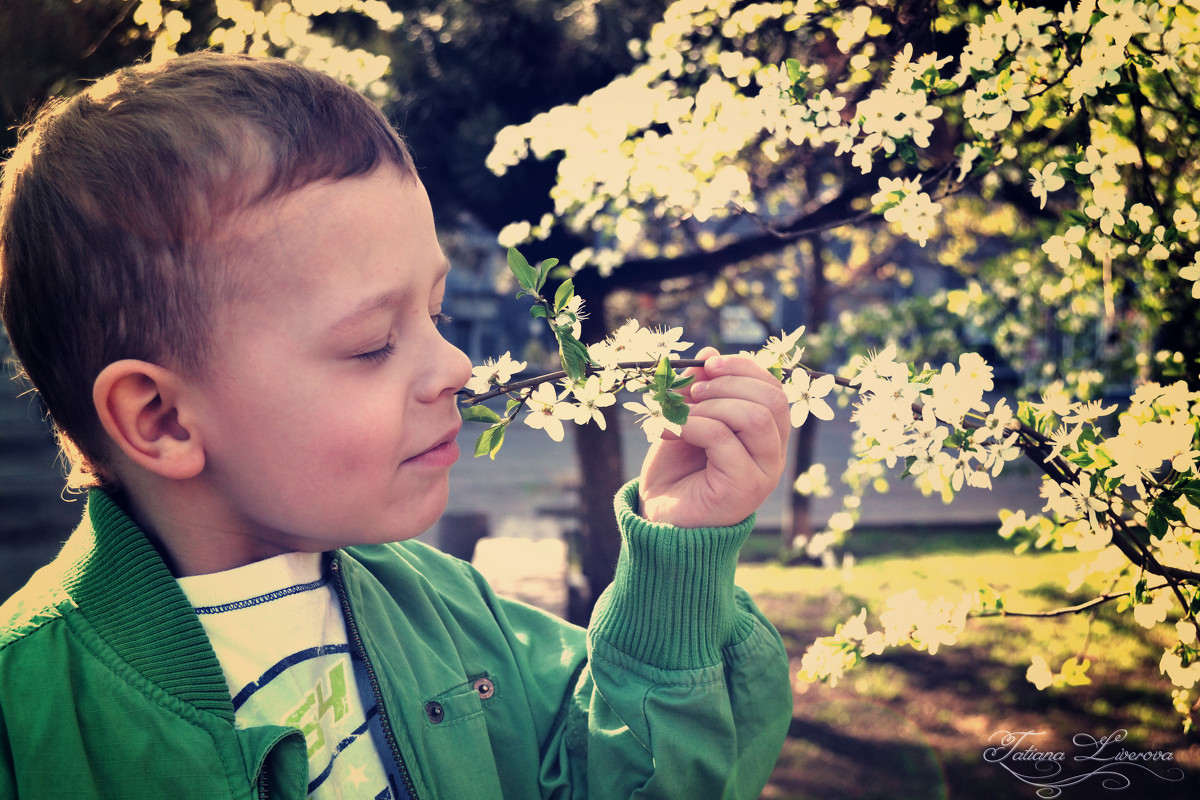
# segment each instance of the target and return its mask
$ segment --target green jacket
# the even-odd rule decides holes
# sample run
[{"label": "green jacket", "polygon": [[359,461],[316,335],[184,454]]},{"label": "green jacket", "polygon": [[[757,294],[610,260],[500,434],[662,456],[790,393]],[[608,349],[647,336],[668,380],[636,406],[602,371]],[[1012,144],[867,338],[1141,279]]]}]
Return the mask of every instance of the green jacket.
[{"label": "green jacket", "polygon": [[[469,565],[416,542],[350,548],[330,554],[330,570],[343,604],[352,643],[360,647],[386,715],[390,742],[416,799],[557,798],[752,798],[762,789],[777,757],[790,719],[791,697],[787,659],[780,637],[733,581],[738,550],[753,521],[730,528],[685,530],[646,522],[631,511],[637,484],[628,485],[617,500],[624,543],[615,581],[598,603],[588,633],[539,610],[497,597]],[[222,670],[197,618],[155,547],[107,494],[92,492],[84,519],[57,559],[0,609],[0,799],[304,798],[308,779],[304,736],[284,726],[238,729]]]}]

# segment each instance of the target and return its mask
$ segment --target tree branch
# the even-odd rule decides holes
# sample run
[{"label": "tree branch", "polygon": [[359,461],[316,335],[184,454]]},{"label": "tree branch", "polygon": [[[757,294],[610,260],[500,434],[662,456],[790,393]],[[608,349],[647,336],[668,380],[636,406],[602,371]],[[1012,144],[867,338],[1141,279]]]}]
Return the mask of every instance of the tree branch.
[{"label": "tree branch", "polygon": [[[1130,530],[1127,521],[1110,508],[1105,513],[1112,534],[1111,541],[1128,559],[1132,564],[1152,574],[1165,578],[1185,609],[1187,605],[1177,584],[1178,581],[1200,583],[1200,572],[1173,567],[1160,563],[1146,545]],[[1018,434],[1016,444],[1027,457],[1036,463],[1050,479],[1059,484],[1078,484],[1079,472],[1060,457],[1046,458],[1047,439],[1024,423],[1019,423],[1012,431]],[[559,381],[568,376],[565,371],[558,371],[499,386],[489,391],[477,394],[464,389],[458,392],[460,405],[471,406],[545,383]],[[804,370],[813,378],[831,375],[838,386],[861,391],[861,387],[849,379],[797,365],[791,371]],[[631,361],[615,364],[616,369],[635,371],[655,369],[657,361]],[[704,361],[699,359],[678,359],[670,362],[673,369],[683,369],[703,366]],[[970,429],[979,428],[982,423],[964,416],[962,427]],[[597,374],[607,368],[597,365],[588,365],[585,375]],[[911,407],[915,416],[920,417],[924,412],[923,404],[913,403]]]},{"label": "tree branch", "polygon": [[585,293],[584,286],[600,282],[611,288],[635,288],[695,274],[712,275],[726,267],[782,251],[804,236],[877,217],[873,212],[851,212],[852,201],[875,189],[877,179],[868,175],[846,184],[838,196],[813,211],[802,213],[785,224],[766,228],[764,233],[743,237],[710,251],[691,253],[676,257],[660,257],[628,260],[615,269],[608,277],[601,277],[596,267],[584,267],[572,277],[578,292]]},{"label": "tree branch", "polygon": [[[1092,609],[1112,600],[1130,596],[1130,592],[1104,594],[1077,605],[1039,612],[1020,612],[1003,609],[990,613],[981,613],[973,616],[979,619],[987,619],[1005,617],[1036,618],[1049,618],[1078,613]],[[1165,588],[1167,584],[1151,588],[1149,591],[1155,591]]]}]

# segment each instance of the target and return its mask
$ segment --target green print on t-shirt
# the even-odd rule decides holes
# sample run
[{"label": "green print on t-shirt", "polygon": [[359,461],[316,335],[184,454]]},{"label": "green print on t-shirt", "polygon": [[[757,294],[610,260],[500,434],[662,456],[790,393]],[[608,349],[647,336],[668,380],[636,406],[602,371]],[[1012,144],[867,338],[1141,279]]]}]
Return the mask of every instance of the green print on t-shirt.
[{"label": "green print on t-shirt", "polygon": [[349,709],[344,662],[340,662],[333,665],[322,679],[307,694],[302,702],[286,717],[286,724],[298,727],[307,739],[309,759],[324,747],[326,742],[325,730],[322,721],[331,711],[333,716],[330,724],[339,722]]}]

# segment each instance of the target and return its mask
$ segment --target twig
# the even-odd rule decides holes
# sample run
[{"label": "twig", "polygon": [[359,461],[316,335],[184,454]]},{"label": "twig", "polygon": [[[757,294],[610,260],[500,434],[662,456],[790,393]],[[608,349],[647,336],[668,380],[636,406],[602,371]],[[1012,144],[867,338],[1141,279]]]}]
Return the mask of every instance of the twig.
[{"label": "twig", "polygon": [[[560,370],[496,387],[486,392],[474,393],[464,389],[458,392],[460,405],[471,406],[545,383],[558,381],[567,377],[567,373]],[[604,367],[589,364],[584,374],[589,376],[611,368],[623,370],[653,370],[659,363],[655,361],[618,362],[614,367]],[[701,359],[680,359],[670,361],[672,368],[683,369],[703,366],[705,362]],[[845,378],[834,375],[835,383],[845,388],[857,389],[858,385]],[[805,370],[813,379],[831,374],[802,367],[795,367]]]},{"label": "twig", "polygon": [[[984,619],[1003,617],[1042,618],[1049,618],[1078,613],[1089,610],[1115,599],[1130,596],[1130,591],[1112,594],[1107,594],[1096,597],[1077,605],[1039,612],[1021,612],[1002,609],[992,613],[982,613],[975,615],[975,618]],[[1156,591],[1169,585],[1163,584],[1152,588],[1147,591]]]}]

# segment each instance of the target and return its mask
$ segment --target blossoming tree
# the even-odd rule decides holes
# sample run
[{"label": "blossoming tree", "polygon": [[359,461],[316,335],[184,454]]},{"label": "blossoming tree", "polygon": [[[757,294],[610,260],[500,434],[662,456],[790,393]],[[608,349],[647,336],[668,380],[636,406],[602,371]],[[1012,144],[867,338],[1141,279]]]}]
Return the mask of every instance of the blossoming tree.
[{"label": "blossoming tree", "polygon": [[[504,244],[520,244],[564,224],[594,243],[570,259],[575,279],[673,263],[738,264],[791,248],[823,271],[809,289],[870,274],[902,280],[916,253],[962,271],[966,287],[919,301],[993,347],[1022,376],[1021,403],[985,403],[994,372],[971,352],[940,368],[909,363],[919,348],[898,311],[875,329],[895,336],[870,357],[850,355],[839,377],[797,368],[797,335],[782,336],[761,355],[785,377],[797,422],[833,413],[824,399],[836,379],[856,391],[858,470],[890,467],[949,497],[966,486],[986,486],[1012,460],[1026,453],[1046,474],[1041,506],[1006,514],[1000,531],[1026,548],[1065,548],[1097,553],[1094,565],[1116,588],[1071,610],[1117,601],[1145,626],[1174,626],[1160,666],[1177,686],[1177,706],[1190,722],[1200,670],[1195,614],[1200,610],[1200,483],[1197,479],[1197,300],[1200,296],[1199,132],[1200,40],[1195,4],[1084,0],[1061,11],[1009,4],[913,4],[681,0],[643,44],[638,69],[574,105],[560,107],[500,133],[489,163],[499,172],[528,157],[558,157],[555,216],[514,224],[500,234]],[[680,421],[671,404],[672,344],[630,323],[597,349],[564,345],[565,388],[527,399],[518,393],[485,437],[481,452],[492,453],[501,431],[523,410],[554,435],[563,420],[586,419],[611,387],[646,388],[647,397],[633,407],[651,433]],[[843,669],[888,646],[907,645],[932,651],[954,640],[969,615],[1009,613],[1000,597],[972,595],[946,600],[894,597],[870,633],[866,610],[809,649],[802,671],[815,679],[836,680]],[[521,286],[568,342],[572,291],[542,298],[539,268],[527,267]],[[1087,663],[1072,659],[1054,668],[1040,656],[1031,662],[1029,678],[1039,686],[1085,681]],[[818,366],[836,353],[825,330],[812,343]],[[777,281],[795,280],[785,261],[769,264]],[[1091,401],[1105,385],[1121,402]],[[844,318],[838,331],[862,329],[864,321]],[[1082,572],[1066,580],[1077,590]]]}]

